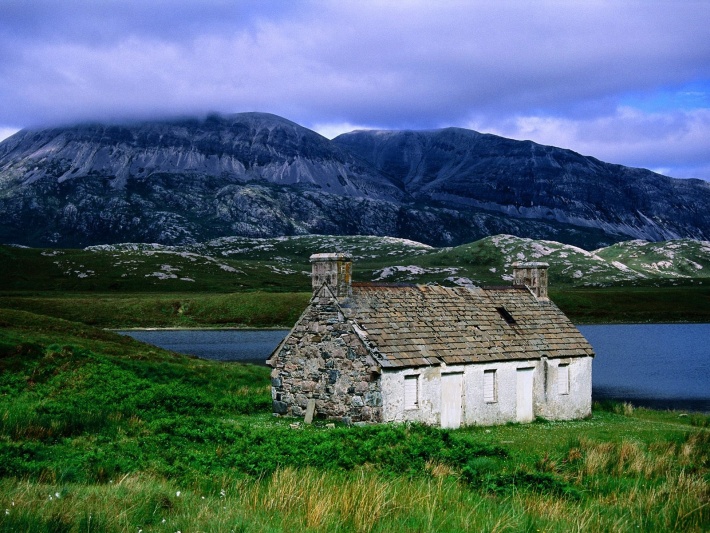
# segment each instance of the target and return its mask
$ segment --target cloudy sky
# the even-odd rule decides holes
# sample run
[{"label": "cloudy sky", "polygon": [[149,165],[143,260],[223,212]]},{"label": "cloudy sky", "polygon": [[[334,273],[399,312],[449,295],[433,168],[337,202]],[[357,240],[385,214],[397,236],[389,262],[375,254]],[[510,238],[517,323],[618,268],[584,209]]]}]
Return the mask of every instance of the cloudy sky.
[{"label": "cloudy sky", "polygon": [[91,120],[121,120],[222,112],[262,111],[278,114],[330,137],[357,128],[422,129],[456,126],[564,147],[611,162],[648,168],[677,178],[710,178],[710,0],[512,1],[431,1],[163,0],[0,0],[0,139],[21,129]]}]

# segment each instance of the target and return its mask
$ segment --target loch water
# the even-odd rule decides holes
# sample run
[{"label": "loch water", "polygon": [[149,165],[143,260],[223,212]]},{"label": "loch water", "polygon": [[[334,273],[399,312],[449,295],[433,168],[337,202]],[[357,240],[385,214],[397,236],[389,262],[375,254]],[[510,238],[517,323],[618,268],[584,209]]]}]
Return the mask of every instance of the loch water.
[{"label": "loch water", "polygon": [[[681,409],[710,412],[710,324],[629,324],[580,326],[580,330],[593,346],[596,356],[593,366],[593,400],[629,401],[635,405],[664,409]],[[173,351],[221,361],[233,361],[264,365],[266,359],[284,338],[289,330],[142,330],[121,332],[142,341]]]},{"label": "loch water", "polygon": [[118,331],[143,342],[149,343],[174,352],[192,355],[207,359],[265,365],[265,361],[284,338],[289,330],[191,330],[142,330]]},{"label": "loch water", "polygon": [[710,412],[710,324],[626,324],[612,325],[578,326],[597,353],[593,364],[593,400],[605,400],[628,401],[632,404],[660,409],[685,409],[695,411]]}]

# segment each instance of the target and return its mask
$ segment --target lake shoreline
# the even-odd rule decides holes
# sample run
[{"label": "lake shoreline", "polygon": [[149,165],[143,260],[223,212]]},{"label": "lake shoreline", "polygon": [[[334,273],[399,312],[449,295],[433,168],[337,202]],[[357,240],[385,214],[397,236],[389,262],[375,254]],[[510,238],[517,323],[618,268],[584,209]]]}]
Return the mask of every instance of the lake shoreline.
[{"label": "lake shoreline", "polygon": [[292,327],[284,326],[254,327],[247,327],[233,326],[229,327],[215,326],[201,326],[199,327],[122,327],[102,328],[106,331],[114,332],[129,331],[206,331],[278,331],[282,330],[289,331]]},{"label": "lake shoreline", "polygon": [[[710,394],[706,393],[704,383],[710,382],[710,353],[704,342],[704,338],[710,338],[710,323],[639,323],[621,324],[580,324],[579,329],[591,343],[596,353],[594,364],[592,398],[596,401],[628,402],[634,405],[662,409],[678,409],[701,412],[710,412]],[[288,328],[229,328],[149,328],[117,329],[113,331],[174,352],[224,362],[250,363],[262,366],[287,334]]]},{"label": "lake shoreline", "polygon": [[[225,326],[204,324],[206,325],[193,326],[139,327],[119,327],[101,328],[107,331],[115,332],[122,331],[217,331],[223,330],[226,331],[259,331],[290,330],[293,326],[267,326],[263,327],[245,326]],[[698,321],[683,320],[673,321],[669,320],[667,321],[619,321],[591,322],[573,322],[574,327],[598,326],[653,325],[677,325],[710,324],[708,320]]]},{"label": "lake shoreline", "polygon": [[656,409],[680,409],[699,412],[710,412],[710,393],[706,385],[710,380],[710,350],[705,340],[710,337],[710,323],[653,323],[649,324],[595,324],[580,326],[580,330],[594,348],[596,355],[594,363],[592,396],[594,400],[603,401],[607,400],[628,402],[636,406],[643,406]]}]

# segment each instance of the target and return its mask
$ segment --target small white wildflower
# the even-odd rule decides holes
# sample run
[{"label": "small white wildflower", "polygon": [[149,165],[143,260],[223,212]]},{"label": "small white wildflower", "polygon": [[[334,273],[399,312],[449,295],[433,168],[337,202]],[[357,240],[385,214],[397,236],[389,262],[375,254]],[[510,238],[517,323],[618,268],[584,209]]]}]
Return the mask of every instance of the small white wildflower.
[{"label": "small white wildflower", "polygon": [[49,501],[53,500],[52,494],[51,496],[50,494],[48,499],[51,500]]},{"label": "small white wildflower", "polygon": [[9,509],[5,509],[5,515],[9,515],[10,513]]},{"label": "small white wildflower", "polygon": [[226,493],[224,489],[223,488],[220,492],[220,495],[223,499],[226,495]]},{"label": "small white wildflower", "polygon": [[176,493],[176,497],[180,497],[181,493],[181,491],[177,491]]},{"label": "small white wildflower", "polygon": [[202,496],[201,499],[204,500],[205,500],[205,496]]},{"label": "small white wildflower", "polygon": [[165,523],[166,521],[166,520],[164,517],[162,520],[162,523]]},{"label": "small white wildflower", "polygon": [[58,500],[60,498],[60,494],[59,492],[55,492],[55,496]]}]

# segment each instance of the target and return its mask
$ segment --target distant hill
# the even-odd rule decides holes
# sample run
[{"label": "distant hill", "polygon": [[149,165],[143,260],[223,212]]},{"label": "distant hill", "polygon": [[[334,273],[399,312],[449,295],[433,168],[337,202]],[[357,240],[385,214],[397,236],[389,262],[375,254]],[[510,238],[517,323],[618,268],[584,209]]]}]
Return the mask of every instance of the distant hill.
[{"label": "distant hill", "polygon": [[417,242],[393,238],[369,236],[309,236],[264,239],[230,237],[178,247],[154,244],[125,244],[93,246],[83,250],[61,249],[35,249],[0,246],[0,258],[4,271],[0,283],[0,290],[57,290],[145,292],[189,292],[200,291],[233,292],[248,290],[295,291],[310,291],[310,254],[318,252],[339,251],[352,253],[355,264],[355,279],[361,281],[436,283],[447,285],[492,285],[509,284],[512,278],[512,264],[517,261],[547,261],[550,265],[551,287],[645,286],[710,284],[710,242],[687,239],[655,243],[640,241],[625,242],[591,252],[558,242],[499,235],[456,247],[436,248]]},{"label": "distant hill", "polygon": [[73,247],[131,242],[171,245],[192,244],[227,236],[258,238],[314,234],[395,236],[438,246],[457,245],[500,233],[556,241],[592,249],[627,240],[710,239],[710,184],[704,181],[671,179],[649,171],[608,164],[567,150],[455,128],[417,132],[355,132],[330,140],[279,116],[261,113],[244,113],[236,115],[125,124],[88,124],[59,128],[21,131],[0,144],[0,242],[32,246]]}]

